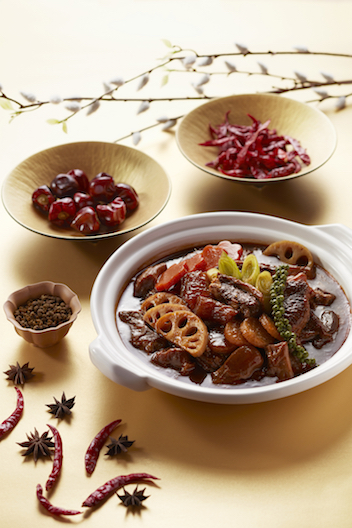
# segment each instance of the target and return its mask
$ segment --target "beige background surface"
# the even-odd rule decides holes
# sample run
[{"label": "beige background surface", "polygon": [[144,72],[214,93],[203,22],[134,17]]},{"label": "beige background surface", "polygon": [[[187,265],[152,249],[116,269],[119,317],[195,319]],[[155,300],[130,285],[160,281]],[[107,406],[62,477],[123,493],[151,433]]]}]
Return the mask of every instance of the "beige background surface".
[{"label": "beige background surface", "polygon": [[[65,521],[94,527],[106,525],[158,527],[188,525],[209,527],[216,525],[270,528],[350,527],[352,523],[352,411],[352,367],[331,381],[305,393],[275,402],[244,406],[221,406],[188,401],[153,390],[138,394],[109,382],[89,361],[88,344],[96,337],[89,310],[89,295],[96,275],[107,258],[129,236],[124,236],[97,244],[59,241],[28,232],[11,219],[1,206],[1,277],[0,288],[2,303],[13,290],[42,279],[67,283],[79,295],[83,310],[67,337],[52,349],[38,350],[21,340],[2,314],[1,320],[1,373],[16,361],[35,367],[36,377],[24,386],[25,413],[16,429],[0,443],[1,485],[1,526],[42,527],[61,522],[44,514],[35,498],[36,483],[44,483],[51,468],[51,461],[24,460],[19,445],[34,428],[43,433],[47,423],[57,424],[45,407],[65,391],[67,397],[77,396],[72,418],[58,423],[64,445],[64,463],[61,478],[49,499],[58,506],[77,508],[90,492],[113,476],[144,470],[162,478],[157,487],[148,486],[149,498],[140,514],[128,513],[115,496],[91,514]],[[160,39],[206,54],[234,51],[236,41],[254,50],[290,50],[295,46],[307,46],[310,50],[352,54],[351,1],[233,1],[178,0],[94,1],[0,0],[0,81],[6,94],[17,97],[20,90],[34,93],[42,100],[54,94],[89,96],[101,93],[102,83],[120,74],[127,79],[152,67],[166,50]],[[321,106],[335,126],[339,137],[336,152],[325,166],[306,177],[258,190],[215,178],[191,166],[178,151],[173,134],[154,129],[144,134],[138,148],[156,159],[172,178],[173,190],[169,205],[151,225],[184,215],[214,210],[246,210],[276,215],[307,224],[342,223],[352,228],[351,203],[351,182],[352,106],[338,113],[328,101]],[[46,120],[66,113],[53,106],[15,118],[9,125],[9,113],[0,109],[0,181],[21,161],[36,152],[62,143],[87,140],[113,141],[153,121],[158,115],[179,115],[191,109],[196,103],[164,103],[157,103],[145,114],[136,116],[139,103],[112,103],[90,117],[78,116],[69,121],[67,136],[59,127],[47,125]],[[124,420],[118,431],[137,441],[127,456],[112,461],[101,455],[95,472],[90,479],[84,473],[83,457],[89,441],[102,426],[116,418]],[[351,60],[300,56],[296,60],[283,56],[261,57],[272,68],[290,75],[296,69],[320,80],[320,71],[330,72],[337,78],[352,78]],[[214,80],[214,90],[218,95],[263,89],[264,81],[256,76]],[[161,90],[158,76],[139,95],[195,95],[182,74]],[[15,392],[3,375],[0,384],[0,422],[14,409]],[[302,93],[296,96],[301,101],[312,97]],[[136,94],[132,84],[127,93]],[[132,146],[131,138],[122,143]]]}]

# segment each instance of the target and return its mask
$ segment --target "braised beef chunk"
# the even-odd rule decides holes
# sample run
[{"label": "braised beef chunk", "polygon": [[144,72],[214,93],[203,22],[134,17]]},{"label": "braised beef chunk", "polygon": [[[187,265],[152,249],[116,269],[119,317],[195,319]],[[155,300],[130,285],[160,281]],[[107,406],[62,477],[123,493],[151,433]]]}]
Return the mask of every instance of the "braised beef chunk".
[{"label": "braised beef chunk", "polygon": [[251,345],[245,345],[238,348],[230,355],[219,369],[212,373],[212,381],[216,384],[235,384],[247,380],[258,370],[263,366],[264,361],[260,351]]},{"label": "braised beef chunk", "polygon": [[311,313],[311,317],[306,325],[302,330],[299,338],[301,343],[304,344],[308,342],[311,342],[320,335],[322,328],[322,324],[318,317]]},{"label": "braised beef chunk", "polygon": [[268,375],[277,377],[281,381],[291,379],[294,375],[290,357],[289,349],[286,341],[268,345],[265,349],[268,361]]},{"label": "braised beef chunk", "polygon": [[209,289],[209,279],[206,273],[198,270],[187,273],[182,279],[181,282],[180,297],[184,300],[191,310],[193,310],[199,296],[207,297],[211,296]]},{"label": "braised beef chunk", "polygon": [[[316,266],[310,267],[290,264],[289,266],[288,275],[290,276],[299,274],[303,272],[307,277],[309,279],[315,279],[316,275]],[[268,271],[273,275],[274,274],[276,270],[276,266],[271,264],[265,263],[261,263],[260,266],[261,271],[267,270]]]},{"label": "braised beef chunk", "polygon": [[284,295],[284,303],[285,315],[289,321],[293,332],[299,335],[310,319],[311,310],[310,305],[310,298],[313,291],[309,285],[305,274],[302,273],[295,276],[289,276],[287,280]]},{"label": "braised beef chunk", "polygon": [[209,373],[213,372],[219,368],[224,362],[228,356],[222,353],[218,353],[214,352],[208,347],[204,353],[200,356],[195,359],[197,363],[205,372]]},{"label": "braised beef chunk", "polygon": [[160,336],[146,324],[143,318],[143,314],[139,311],[120,311],[118,315],[121,321],[129,325],[131,333],[131,344],[136,348],[143,350],[148,353],[152,353],[168,346],[168,342],[164,337]]},{"label": "braised beef chunk", "polygon": [[298,376],[315,368],[316,366],[313,364],[302,362],[294,355],[290,353],[290,358],[294,375],[294,377]]},{"label": "braised beef chunk", "polygon": [[149,267],[140,274],[136,279],[134,285],[134,296],[136,297],[143,298],[147,296],[149,292],[151,292],[155,286],[157,280],[160,275],[166,270],[167,266],[164,262],[156,265]]},{"label": "braised beef chunk", "polygon": [[317,289],[314,289],[310,299],[311,303],[311,304],[313,308],[319,305],[329,306],[332,304],[336,297],[334,294],[329,292],[325,292],[319,288],[315,288]]},{"label": "braised beef chunk", "polygon": [[233,277],[221,274],[218,274],[217,278],[211,282],[209,289],[216,299],[227,304],[240,311],[244,317],[258,316],[263,310],[263,296],[258,290],[249,284]]},{"label": "braised beef chunk", "polygon": [[241,312],[237,309],[234,309],[232,306],[224,304],[210,297],[207,297],[201,294],[197,299],[193,311],[197,315],[207,323],[225,326],[227,322],[231,321]]},{"label": "braised beef chunk", "polygon": [[160,350],[153,353],[151,357],[151,362],[156,365],[165,368],[171,368],[179,372],[183,376],[189,376],[195,369],[196,365],[194,360],[186,351],[181,348],[177,347],[171,348],[172,347]]},{"label": "braised beef chunk", "polygon": [[309,321],[300,334],[300,341],[303,343],[312,342],[315,348],[319,349],[327,343],[333,341],[333,336],[339,328],[339,318],[336,313],[330,310],[327,310],[322,313],[320,318],[312,312]]}]

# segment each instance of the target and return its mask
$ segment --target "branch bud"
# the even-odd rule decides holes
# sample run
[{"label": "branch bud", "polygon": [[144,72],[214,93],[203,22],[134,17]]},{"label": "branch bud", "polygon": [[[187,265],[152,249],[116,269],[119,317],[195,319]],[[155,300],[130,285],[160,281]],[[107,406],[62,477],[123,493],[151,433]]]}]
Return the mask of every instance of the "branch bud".
[{"label": "branch bud", "polygon": [[134,132],[132,135],[132,141],[135,146],[141,141],[141,136],[140,132]]},{"label": "branch bud", "polygon": [[194,53],[184,58],[182,62],[185,67],[187,68],[191,68],[195,62],[197,58],[195,54]]},{"label": "branch bud", "polygon": [[143,101],[139,107],[137,111],[137,114],[144,112],[150,108],[150,103],[147,101]]},{"label": "branch bud", "polygon": [[26,99],[28,102],[33,103],[36,101],[36,98],[34,94],[26,92],[21,91],[20,93],[24,99]]},{"label": "branch bud", "polygon": [[137,91],[143,88],[149,81],[149,74],[145,74],[140,80],[139,85],[138,83]]},{"label": "branch bud", "polygon": [[225,61],[225,64],[229,71],[231,72],[235,72],[237,71],[237,67],[232,63],[228,61]]},{"label": "branch bud", "polygon": [[205,58],[201,58],[198,62],[198,66],[208,66],[212,64],[213,62],[213,58],[211,57],[203,57]]}]

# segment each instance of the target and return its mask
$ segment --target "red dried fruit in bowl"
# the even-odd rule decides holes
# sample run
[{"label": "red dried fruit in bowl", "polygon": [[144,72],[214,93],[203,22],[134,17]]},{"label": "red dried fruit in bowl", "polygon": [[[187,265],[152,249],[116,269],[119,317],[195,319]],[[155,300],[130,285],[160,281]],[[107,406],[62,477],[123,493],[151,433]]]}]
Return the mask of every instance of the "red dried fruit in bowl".
[{"label": "red dried fruit in bowl", "polygon": [[33,192],[32,197],[32,202],[35,208],[40,211],[47,214],[49,211],[50,205],[55,201],[55,197],[47,185],[44,185],[39,187]]},{"label": "red dried fruit in bowl", "polygon": [[76,206],[73,198],[69,197],[64,197],[53,202],[50,207],[48,217],[50,222],[60,227],[68,227],[72,221],[76,213]]},{"label": "red dried fruit in bowl", "polygon": [[107,204],[100,204],[96,206],[96,209],[100,222],[109,227],[113,227],[118,225],[122,223],[125,219],[127,210],[125,202],[120,198],[116,198],[111,202]]},{"label": "red dried fruit in bowl", "polygon": [[123,199],[126,205],[128,211],[132,211],[138,207],[139,203],[139,199],[138,195],[136,191],[133,187],[128,184],[124,183],[116,183],[116,190],[117,196]]},{"label": "red dried fruit in bowl", "polygon": [[93,207],[88,206],[79,210],[76,214],[70,225],[74,229],[79,232],[83,234],[93,234],[99,231],[100,227],[100,223],[97,216],[96,212]]},{"label": "red dried fruit in bowl", "polygon": [[100,173],[92,179],[89,185],[89,194],[94,198],[96,202],[108,203],[112,201],[116,196],[116,186],[114,180],[112,176],[106,173]]},{"label": "red dried fruit in bowl", "polygon": [[78,190],[84,192],[88,192],[89,188],[89,181],[87,176],[83,170],[79,169],[73,169],[67,172],[67,174],[71,176],[77,181],[78,185]]},{"label": "red dried fruit in bowl", "polygon": [[94,203],[93,199],[88,193],[84,192],[78,192],[74,194],[73,198],[77,208],[77,210],[89,206],[93,207]]},{"label": "red dried fruit in bowl", "polygon": [[73,196],[75,192],[79,191],[77,180],[72,176],[68,174],[58,174],[52,181],[50,185],[51,191],[52,189],[53,194],[59,198],[61,198],[69,196]]}]

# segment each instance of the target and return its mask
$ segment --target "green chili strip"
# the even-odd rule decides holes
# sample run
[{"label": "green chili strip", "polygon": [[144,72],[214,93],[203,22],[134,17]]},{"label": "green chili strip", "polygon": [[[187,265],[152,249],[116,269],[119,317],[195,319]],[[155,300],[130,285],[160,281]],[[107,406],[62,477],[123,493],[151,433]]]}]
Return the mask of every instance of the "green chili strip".
[{"label": "green chili strip", "polygon": [[308,357],[308,353],[305,348],[296,342],[296,336],[292,329],[288,319],[285,317],[284,300],[284,290],[285,290],[289,267],[286,263],[278,267],[273,277],[273,282],[270,289],[270,296],[272,315],[275,325],[280,335],[288,344],[289,349],[292,354],[300,360],[300,362],[315,365],[315,359],[311,359]]}]

